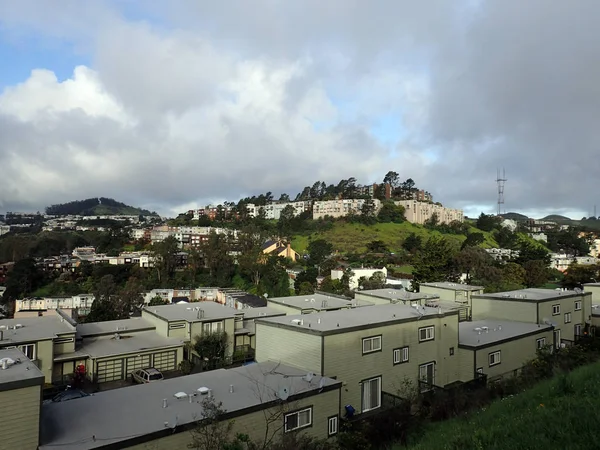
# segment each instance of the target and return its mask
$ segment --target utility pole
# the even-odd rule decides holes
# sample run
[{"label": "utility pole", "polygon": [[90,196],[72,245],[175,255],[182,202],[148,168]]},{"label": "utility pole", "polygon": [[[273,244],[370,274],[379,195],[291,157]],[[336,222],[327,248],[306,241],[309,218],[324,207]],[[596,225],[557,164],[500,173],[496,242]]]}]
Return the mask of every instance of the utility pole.
[{"label": "utility pole", "polygon": [[500,169],[497,169],[497,180],[496,178],[498,192],[497,207],[497,214],[499,217],[502,213],[502,209],[504,204],[504,185],[507,180],[505,176],[505,170],[503,167],[502,172],[502,177],[500,173]]}]

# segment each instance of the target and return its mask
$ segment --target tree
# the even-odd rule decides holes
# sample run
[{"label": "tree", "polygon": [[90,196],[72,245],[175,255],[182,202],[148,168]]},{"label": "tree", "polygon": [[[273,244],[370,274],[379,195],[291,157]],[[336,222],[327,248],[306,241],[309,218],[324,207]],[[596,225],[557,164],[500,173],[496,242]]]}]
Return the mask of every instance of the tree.
[{"label": "tree", "polygon": [[330,256],[333,250],[332,244],[327,241],[323,239],[317,239],[312,241],[308,245],[307,249],[309,256],[309,263],[314,266],[319,266],[324,260]]},{"label": "tree", "polygon": [[384,176],[383,180],[383,184],[389,184],[392,190],[396,189],[399,185],[400,181],[399,180],[399,174],[394,171],[390,171]]},{"label": "tree", "polygon": [[513,249],[516,243],[517,239],[516,234],[506,227],[502,227],[494,233],[494,237],[500,248],[509,249]]},{"label": "tree", "polygon": [[215,332],[204,332],[200,335],[196,335],[193,348],[203,362],[204,368],[208,370],[213,370],[217,368],[220,368],[226,365],[226,359],[227,351],[229,346],[227,333],[223,331],[217,331]]},{"label": "tree", "polygon": [[492,265],[493,259],[485,250],[477,247],[469,246],[462,248],[460,252],[453,258],[456,265],[461,272],[466,273],[466,282],[470,283],[473,276],[479,279],[483,273],[483,269]]},{"label": "tree", "polygon": [[562,286],[568,288],[583,288],[584,283],[597,282],[600,278],[600,265],[586,265],[570,264],[561,283]]},{"label": "tree", "polygon": [[367,250],[372,253],[385,253],[389,252],[388,245],[387,247],[386,243],[380,240],[376,240],[369,242],[367,245]]},{"label": "tree", "polygon": [[279,202],[286,203],[291,201],[289,195],[286,193],[282,193],[279,199]]},{"label": "tree", "polygon": [[259,284],[264,271],[264,266],[267,256],[263,251],[262,247],[267,237],[266,232],[255,226],[247,226],[238,234],[237,243],[237,248],[240,253],[237,258],[240,269],[243,274],[250,279],[256,288]]},{"label": "tree", "polygon": [[360,214],[360,218],[363,223],[367,225],[371,225],[376,222],[375,214],[376,208],[374,201],[370,197],[363,202],[361,207]]},{"label": "tree", "polygon": [[158,295],[154,297],[149,301],[148,306],[159,306],[168,304],[168,301],[164,300],[161,296]]},{"label": "tree", "polygon": [[191,431],[192,441],[187,447],[202,450],[225,450],[232,447],[232,440],[231,435],[235,421],[224,419],[226,412],[221,401],[217,402],[213,396],[206,397],[201,401],[200,416],[196,427]]},{"label": "tree", "polygon": [[488,215],[481,213],[476,222],[476,227],[483,231],[490,232],[499,225],[499,218],[493,215]]},{"label": "tree", "polygon": [[119,302],[115,305],[117,308],[117,314],[122,318],[127,318],[134,308],[143,306],[144,300],[142,294],[144,289],[140,281],[135,277],[130,277],[123,288],[119,293]]},{"label": "tree", "polygon": [[509,262],[504,265],[502,270],[503,274],[503,279],[505,283],[515,285],[525,285],[525,276],[526,272],[524,268],[520,265],[513,262]]},{"label": "tree", "polygon": [[6,290],[1,298],[2,303],[6,303],[9,301],[18,299],[30,294],[44,284],[44,275],[38,267],[33,259],[28,258],[15,262],[13,269],[8,275],[6,282]]},{"label": "tree", "polygon": [[467,247],[476,247],[480,245],[484,242],[485,239],[483,234],[475,232],[476,233],[471,233],[467,235],[467,237],[465,241],[463,241],[461,249],[462,248],[463,249]]},{"label": "tree", "polygon": [[297,291],[297,295],[309,295],[314,294],[315,290],[315,288],[313,284],[307,281],[303,281],[305,282],[300,283],[297,288],[296,291]]},{"label": "tree", "polygon": [[120,307],[119,294],[117,286],[112,275],[104,275],[94,287],[94,301],[91,307],[90,312],[86,317],[86,322],[98,322],[122,319],[127,317],[123,317],[120,313],[123,309]]},{"label": "tree", "polygon": [[527,261],[535,261],[539,260],[544,262],[547,268],[550,262],[550,256],[548,250],[539,244],[536,244],[528,242],[522,242],[519,248],[519,253],[514,262],[520,263],[524,268]]},{"label": "tree", "polygon": [[291,205],[286,205],[280,213],[280,217],[277,224],[277,229],[279,233],[279,238],[288,238],[291,236],[293,229],[293,223],[295,216],[295,208]]},{"label": "tree", "polygon": [[422,238],[414,233],[410,233],[406,238],[402,244],[402,248],[403,248],[410,253],[420,250],[422,247]]},{"label": "tree", "polygon": [[542,260],[529,260],[524,263],[523,267],[525,271],[525,275],[524,279],[526,287],[530,288],[543,286],[547,282],[549,277],[548,266],[546,262]]},{"label": "tree", "polygon": [[434,212],[430,217],[430,218],[425,221],[424,224],[425,227],[431,229],[435,228],[439,223],[439,217],[437,212]]},{"label": "tree", "polygon": [[383,272],[378,271],[373,274],[370,278],[362,277],[358,280],[359,288],[363,290],[368,290],[381,289],[385,287],[386,282],[386,278]]},{"label": "tree", "polygon": [[218,234],[211,230],[207,240],[202,243],[200,250],[204,256],[205,265],[209,272],[211,284],[224,287],[230,284],[233,273],[234,265],[234,261],[230,253],[231,248],[229,236],[221,233]]},{"label": "tree", "polygon": [[179,245],[174,236],[170,236],[163,240],[153,245],[152,249],[154,257],[154,264],[158,277],[159,283],[163,284],[172,278],[176,268],[177,258],[177,254],[179,251]]},{"label": "tree", "polygon": [[393,201],[387,201],[383,203],[383,204],[377,216],[378,221],[382,223],[401,223],[405,221],[405,208],[399,205],[395,205]]},{"label": "tree", "polygon": [[413,283],[418,287],[420,283],[426,282],[445,281],[455,280],[456,276],[456,271],[453,259],[457,249],[446,239],[436,236],[431,236],[423,246],[422,250],[415,255],[413,263]]}]

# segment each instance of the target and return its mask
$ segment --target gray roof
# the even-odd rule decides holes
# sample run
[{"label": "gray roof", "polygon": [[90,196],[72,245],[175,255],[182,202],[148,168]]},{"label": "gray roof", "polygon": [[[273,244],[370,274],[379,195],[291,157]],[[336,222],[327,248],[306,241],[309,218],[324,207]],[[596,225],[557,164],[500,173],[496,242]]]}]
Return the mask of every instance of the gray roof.
[{"label": "gray roof", "polygon": [[[173,395],[179,392],[196,393],[199,388],[206,387],[212,390],[215,401],[223,403],[222,407],[228,412],[241,414],[243,410],[258,407],[262,403],[276,400],[276,394],[284,387],[290,391],[290,397],[302,393],[319,394],[321,379],[326,390],[339,388],[341,382],[315,375],[310,383],[302,378],[305,371],[269,362],[232,369],[223,369],[97,393],[93,396],[62,403],[47,404],[42,406],[40,449],[68,448],[82,450],[120,443],[124,447],[130,445],[123,441],[174,427],[176,421],[178,426],[173,432],[183,431],[185,425],[190,424],[202,417],[202,401],[205,397],[197,394],[191,404],[188,398],[178,400]],[[167,399],[167,407],[163,409],[163,399]],[[229,391],[232,384],[234,392]]]},{"label": "gray roof", "polygon": [[583,284],[584,288],[584,290],[586,286],[595,287],[600,287],[600,283],[596,282],[591,282],[593,283],[585,283]]},{"label": "gray roof", "polygon": [[42,380],[39,384],[43,383],[44,376],[37,366],[30,361],[19,349],[0,349],[0,360],[7,358],[15,362],[22,361],[19,363],[9,365],[7,369],[2,369],[0,364],[0,391],[4,387],[17,384],[15,387],[19,387],[18,383],[28,380]]},{"label": "gray roof", "polygon": [[[288,327],[302,331],[320,334],[330,332],[347,332],[357,328],[373,328],[388,325],[399,321],[414,320],[424,317],[434,317],[440,314],[457,314],[457,311],[451,311],[440,308],[431,308],[420,305],[418,310],[412,306],[401,304],[392,304],[388,305],[375,305],[368,308],[352,309],[334,311],[321,314],[315,313],[262,319],[258,319],[256,323]],[[299,320],[302,320],[302,324],[295,323]]]},{"label": "gray roof", "polygon": [[354,301],[351,299],[343,299],[338,297],[325,295],[323,294],[315,293],[310,295],[270,298],[267,299],[268,303],[274,303],[300,310],[309,309],[324,311],[359,306],[371,306],[373,303],[366,301]]},{"label": "gray roof", "polygon": [[592,304],[592,315],[595,316],[600,316],[600,304]]},{"label": "gray roof", "polygon": [[391,301],[396,300],[406,301],[426,299],[437,299],[440,297],[438,295],[432,294],[419,293],[407,291],[403,289],[376,289],[370,290],[359,291],[360,294],[386,299]]},{"label": "gray roof", "polygon": [[35,317],[15,319],[4,319],[0,320],[0,330],[4,337],[0,340],[0,344],[4,345],[18,343],[34,342],[42,340],[52,339],[61,334],[75,333],[75,329],[68,321],[64,320],[58,316],[47,316],[43,317]]},{"label": "gray roof", "polygon": [[[181,339],[162,337],[154,331],[142,331],[133,334],[123,335],[118,340],[113,336],[106,336],[90,338],[85,338],[81,347],[76,352],[81,355],[87,355],[93,358],[99,358],[109,356],[140,352],[163,348],[184,345]],[[69,356],[68,353],[63,356]]]},{"label": "gray roof", "polygon": [[422,283],[419,285],[423,286],[436,287],[436,288],[452,290],[459,291],[470,291],[481,290],[485,288],[482,286],[470,285],[458,283],[446,282],[429,282],[427,283]]},{"label": "gray roof", "polygon": [[[461,322],[459,325],[459,346],[480,347],[508,340],[518,339],[529,334],[543,333],[552,329],[552,325],[541,325],[523,322],[490,319],[470,322]],[[489,327],[486,333],[484,327]]]},{"label": "gray roof", "polygon": [[[190,322],[199,322],[223,319],[232,318],[240,312],[225,305],[210,301],[204,301],[185,304],[174,304],[146,307],[142,310],[159,317],[167,321],[173,321],[184,320]],[[203,317],[199,318],[199,309],[203,311]]]},{"label": "gray roof", "polygon": [[569,290],[570,291],[564,291],[551,289],[535,288],[529,288],[504,292],[477,295],[473,298],[482,298],[495,299],[509,301],[530,301],[534,302],[547,301],[568,297],[575,297],[583,295],[583,293]]},{"label": "gray roof", "polygon": [[248,319],[254,319],[260,317],[265,317],[278,316],[285,315],[285,313],[281,311],[271,307],[266,306],[268,307],[247,308],[235,310],[239,313],[242,313],[245,320]]},{"label": "gray roof", "polygon": [[102,322],[97,322],[78,324],[77,329],[77,334],[83,337],[106,334],[113,334],[118,331],[125,331],[130,332],[148,330],[154,330],[155,326],[146,320],[139,318],[131,318],[129,319],[117,320]]}]

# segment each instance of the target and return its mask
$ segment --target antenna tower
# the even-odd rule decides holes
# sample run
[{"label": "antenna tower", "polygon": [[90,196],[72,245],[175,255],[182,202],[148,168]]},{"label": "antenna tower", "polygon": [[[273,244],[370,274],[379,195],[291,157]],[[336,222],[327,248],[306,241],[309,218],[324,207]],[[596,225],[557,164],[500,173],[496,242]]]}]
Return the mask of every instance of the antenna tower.
[{"label": "antenna tower", "polygon": [[502,177],[499,169],[497,169],[497,180],[496,178],[498,192],[497,209],[497,216],[501,215],[504,203],[504,185],[507,180],[505,177],[505,170],[503,167],[502,172]]}]

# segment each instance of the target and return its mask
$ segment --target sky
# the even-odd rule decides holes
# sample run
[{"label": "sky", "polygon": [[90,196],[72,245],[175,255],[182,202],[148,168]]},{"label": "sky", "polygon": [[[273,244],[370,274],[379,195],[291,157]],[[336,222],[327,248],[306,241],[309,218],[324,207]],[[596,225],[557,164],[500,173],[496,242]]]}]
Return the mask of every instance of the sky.
[{"label": "sky", "polygon": [[561,2],[506,0],[328,0],[273,0],[201,2],[192,0],[148,1],[118,0],[58,0],[54,2],[0,0],[0,211],[41,211],[48,205],[102,195],[169,216],[197,207],[269,192],[293,196],[317,180],[335,184],[353,176],[362,184],[380,182],[390,169],[399,173],[401,180],[411,178],[446,206],[463,209],[470,216],[497,211],[497,168],[506,168],[505,209],[539,217],[556,212],[575,218],[591,215],[597,201],[600,146],[600,47],[600,1]]}]

